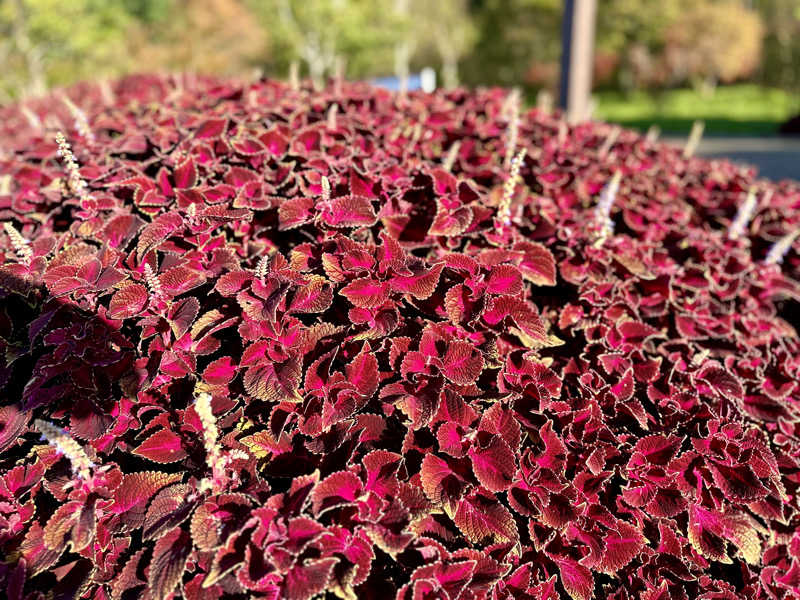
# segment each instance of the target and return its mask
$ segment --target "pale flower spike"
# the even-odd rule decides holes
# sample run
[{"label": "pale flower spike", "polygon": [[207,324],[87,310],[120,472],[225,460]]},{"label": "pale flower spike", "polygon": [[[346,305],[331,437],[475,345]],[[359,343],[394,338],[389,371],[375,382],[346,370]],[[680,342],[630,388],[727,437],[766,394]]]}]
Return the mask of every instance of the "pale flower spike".
[{"label": "pale flower spike", "polygon": [[795,240],[800,234],[800,229],[797,229],[781,237],[770,249],[764,261],[766,265],[781,264],[791,248]]},{"label": "pale flower spike", "polygon": [[504,162],[505,168],[510,169],[518,141],[518,132],[520,119],[518,109],[518,104],[513,104],[513,111],[509,122],[507,131],[508,137],[506,141],[506,153]]},{"label": "pale flower spike", "polygon": [[202,392],[197,396],[194,407],[202,425],[204,447],[206,454],[206,463],[212,473],[211,478],[205,478],[200,482],[199,491],[209,490],[217,490],[224,486],[226,481],[230,481],[225,472],[226,466],[231,459],[248,457],[240,451],[234,451],[223,455],[218,442],[219,434],[211,404],[212,396],[206,392]]},{"label": "pale flower spike", "polygon": [[74,127],[82,137],[91,143],[95,143],[95,138],[94,134],[89,126],[86,114],[67,97],[63,95],[63,100],[70,112],[74,120]]},{"label": "pale flower spike", "polygon": [[160,281],[151,267],[150,264],[145,264],[144,269],[144,276],[149,290],[152,296],[157,299],[163,297],[163,290]]},{"label": "pale flower spike", "polygon": [[3,226],[6,233],[10,239],[13,247],[21,264],[29,267],[33,254],[33,252],[28,242],[14,227],[10,222],[4,222]]},{"label": "pale flower spike", "polygon": [[323,201],[327,203],[330,201],[331,193],[331,188],[329,180],[326,176],[322,176],[321,180],[322,194]]},{"label": "pale flower spike", "polygon": [[503,196],[499,212],[500,220],[505,227],[511,225],[511,206],[514,194],[519,178],[520,170],[527,151],[524,147],[519,152],[511,161],[509,175],[504,185]]},{"label": "pale flower spike", "polygon": [[614,224],[610,216],[612,208],[616,199],[619,189],[622,175],[620,171],[616,171],[608,183],[601,192],[601,195],[595,208],[595,217],[600,226],[600,233],[598,243],[602,243],[606,238],[613,234],[614,228]]},{"label": "pale flower spike", "polygon": [[705,125],[704,121],[695,121],[692,126],[686,145],[684,148],[683,155],[684,158],[689,158],[693,156],[699,145],[704,131]]},{"label": "pale flower spike", "polygon": [[88,457],[83,449],[70,435],[67,431],[51,423],[40,419],[36,419],[33,424],[39,430],[42,435],[43,439],[56,448],[59,453],[67,457],[72,465],[73,471],[81,480],[88,480],[91,476],[91,469],[96,466]]},{"label": "pale flower spike", "polygon": [[55,140],[58,145],[58,149],[57,153],[64,161],[67,172],[67,186],[71,192],[77,196],[82,200],[86,200],[91,197],[87,190],[87,184],[82,178],[79,171],[79,167],[71,150],[71,148],[62,132],[58,132],[55,137]]},{"label": "pale flower spike", "polygon": [[744,202],[740,206],[735,217],[728,230],[728,239],[735,240],[743,235],[758,205],[755,188],[751,187]]},{"label": "pale flower spike", "polygon": [[327,128],[334,131],[337,127],[337,120],[338,104],[332,104],[329,108],[327,112]]},{"label": "pale flower spike", "polygon": [[218,431],[215,418],[212,411],[210,394],[203,392],[198,395],[195,404],[195,409],[200,419],[203,431],[204,439],[204,447],[206,451],[208,465],[213,469],[216,464],[219,460],[220,452],[217,444],[218,436]]},{"label": "pale flower spike", "polygon": [[457,159],[461,144],[460,140],[456,140],[450,147],[443,163],[443,169],[448,172],[451,172],[456,159]]},{"label": "pale flower spike", "polygon": [[265,283],[265,279],[268,271],[269,259],[269,255],[262,256],[257,264],[255,271],[255,278],[263,284]]}]

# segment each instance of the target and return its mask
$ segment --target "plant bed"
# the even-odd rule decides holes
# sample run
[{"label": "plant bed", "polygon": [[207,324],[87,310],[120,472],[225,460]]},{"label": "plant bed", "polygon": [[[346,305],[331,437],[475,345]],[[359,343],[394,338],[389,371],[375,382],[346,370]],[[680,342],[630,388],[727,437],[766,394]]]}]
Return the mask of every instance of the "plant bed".
[{"label": "plant bed", "polygon": [[797,598],[800,593],[798,366],[799,257],[793,246],[800,196],[798,183],[771,184],[728,162],[708,162],[598,122],[569,126],[553,115],[519,111],[504,89],[410,94],[406,99],[360,84],[337,84],[319,93],[270,81],[243,83],[194,77],[134,76],[106,86],[79,85],[59,95],[0,110],[0,346],[0,581],[11,598],[219,598],[580,599]]}]

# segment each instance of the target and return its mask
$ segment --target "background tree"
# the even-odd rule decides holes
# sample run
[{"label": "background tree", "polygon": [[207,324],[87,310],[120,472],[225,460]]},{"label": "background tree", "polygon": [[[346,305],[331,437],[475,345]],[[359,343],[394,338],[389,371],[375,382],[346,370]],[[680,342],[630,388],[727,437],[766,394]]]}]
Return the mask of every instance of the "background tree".
[{"label": "background tree", "polygon": [[394,8],[394,0],[249,0],[249,5],[260,18],[263,25],[269,28],[271,52],[265,63],[274,72],[285,73],[292,60],[302,60],[312,78],[319,86],[326,74],[331,72],[338,57],[346,60],[348,76],[359,77],[392,72],[394,44],[406,34],[411,25],[408,19],[400,16]]},{"label": "background tree", "polygon": [[800,3],[796,0],[755,0],[755,6],[765,22],[766,30],[764,41],[764,50],[760,68],[761,82],[770,85],[774,85],[800,93]]},{"label": "background tree", "polygon": [[3,65],[0,88],[6,97],[41,94],[47,86],[67,83],[82,78],[95,76],[98,70],[120,71],[130,67],[123,51],[124,31],[131,22],[131,16],[122,4],[103,0],[1,0],[0,5],[0,61]]},{"label": "background tree", "polygon": [[482,0],[475,3],[475,24],[478,32],[473,51],[464,61],[463,71],[465,82],[471,85],[497,84],[508,86],[515,86],[527,83],[536,86],[556,86],[560,53],[560,31],[562,4],[561,0]]},{"label": "background tree", "polygon": [[450,88],[455,87],[460,84],[459,63],[472,49],[477,38],[477,30],[468,0],[452,0],[445,2],[439,2],[428,0],[411,0],[411,12],[414,16],[416,26],[411,32],[416,39],[417,53],[416,59],[419,66],[425,65],[440,66],[443,86]]},{"label": "background tree", "polygon": [[665,42],[664,61],[674,82],[690,81],[697,87],[701,85],[712,88],[719,81],[727,83],[751,76],[759,64],[764,27],[758,13],[733,0],[687,0],[685,8],[671,25],[667,27],[664,34]]},{"label": "background tree", "polygon": [[144,0],[127,0],[128,10],[137,17],[126,32],[126,49],[136,65],[156,65],[160,68],[175,71],[195,71],[205,73],[234,75],[244,73],[263,63],[268,50],[269,31],[260,25],[247,4],[241,0]]}]

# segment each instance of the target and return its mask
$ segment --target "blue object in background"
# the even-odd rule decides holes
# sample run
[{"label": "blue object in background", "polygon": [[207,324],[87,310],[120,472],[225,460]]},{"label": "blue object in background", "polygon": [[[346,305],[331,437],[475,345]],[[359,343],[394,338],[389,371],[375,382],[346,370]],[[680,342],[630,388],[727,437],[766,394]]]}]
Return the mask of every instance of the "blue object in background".
[{"label": "blue object in background", "polygon": [[[409,74],[407,82],[407,91],[422,90],[428,93],[433,92],[436,88],[436,75],[434,69],[427,67],[417,74]],[[400,87],[400,79],[397,77],[382,77],[369,80],[372,85],[392,91],[399,91]]]}]

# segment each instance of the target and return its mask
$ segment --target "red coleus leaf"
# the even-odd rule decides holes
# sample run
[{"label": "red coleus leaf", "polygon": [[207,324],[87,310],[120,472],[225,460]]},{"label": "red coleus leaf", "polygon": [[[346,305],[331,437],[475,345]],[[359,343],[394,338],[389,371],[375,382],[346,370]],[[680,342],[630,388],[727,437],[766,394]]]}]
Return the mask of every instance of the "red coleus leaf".
[{"label": "red coleus leaf", "polygon": [[282,596],[288,600],[308,600],[325,590],[332,575],[333,569],[339,561],[335,558],[322,558],[314,560],[308,560],[304,564],[296,566],[287,573],[284,583],[284,591]]},{"label": "red coleus leaf", "polygon": [[420,472],[421,484],[426,496],[435,503],[449,507],[453,510],[459,500],[468,489],[470,485],[456,464],[456,470],[446,461],[432,454],[426,454],[422,461]]},{"label": "red coleus leaf", "polygon": [[185,189],[193,187],[196,185],[197,177],[197,168],[192,157],[189,157],[178,165],[176,167],[173,174],[176,189]]},{"label": "red coleus leaf", "polygon": [[232,380],[236,373],[237,367],[233,362],[232,357],[221,357],[208,365],[204,371],[202,377],[208,383],[214,385],[227,385]]},{"label": "red coleus leaf", "polygon": [[459,385],[467,385],[474,382],[480,375],[484,366],[484,361],[479,350],[475,348],[468,342],[457,340],[452,342],[448,345],[446,354],[442,360],[442,373],[451,381]]},{"label": "red coleus leaf", "polygon": [[412,574],[412,580],[430,579],[436,582],[436,586],[444,590],[448,598],[457,598],[472,579],[477,565],[476,561],[472,560],[466,560],[464,561],[455,562],[444,564],[440,563],[421,567]]},{"label": "red coleus leaf", "polygon": [[177,474],[170,474],[152,471],[146,471],[124,475],[114,494],[114,503],[110,510],[119,516],[120,522],[124,524],[125,529],[134,529],[139,527],[143,524],[147,506],[154,495],[168,485],[177,482],[181,477]]},{"label": "red coleus leaf", "polygon": [[493,294],[499,294],[518,295],[523,289],[522,276],[519,270],[515,267],[511,265],[499,265],[492,268],[487,281],[487,291]]},{"label": "red coleus leaf", "polygon": [[324,277],[318,276],[312,276],[310,281],[297,289],[293,295],[289,305],[288,312],[293,313],[318,313],[323,312],[329,308],[333,299],[333,290],[330,284]]},{"label": "red coleus leaf", "polygon": [[137,245],[137,260],[141,261],[142,257],[148,252],[158,246],[163,242],[173,233],[183,227],[184,223],[184,216],[174,212],[168,212],[158,216],[141,231]]},{"label": "red coleus leaf", "polygon": [[626,321],[616,326],[622,339],[625,343],[640,347],[645,341],[651,337],[659,334],[659,331],[653,327],[644,323],[635,321]]},{"label": "red coleus leaf", "polygon": [[148,576],[148,586],[155,598],[166,598],[178,585],[182,578],[188,557],[192,550],[191,536],[181,528],[176,528],[167,533],[156,542],[150,564]]},{"label": "red coleus leaf", "polygon": [[312,212],[314,205],[314,199],[301,197],[287,200],[281,203],[278,213],[279,221],[281,230],[291,229],[312,221]]},{"label": "red coleus leaf", "polygon": [[401,275],[396,275],[390,280],[390,284],[393,290],[408,294],[419,300],[423,300],[429,298],[435,290],[444,266],[441,262],[428,269],[418,266],[411,267],[412,275],[407,276]]},{"label": "red coleus leaf", "polygon": [[509,488],[514,481],[516,472],[515,456],[508,444],[500,437],[494,436],[488,444],[482,447],[471,447],[469,453],[475,474],[482,486],[493,492],[500,492]]},{"label": "red coleus leaf", "polygon": [[140,575],[143,574],[143,570],[147,563],[143,560],[146,549],[141,549],[133,554],[127,561],[114,579],[111,584],[111,598],[114,600],[121,600],[125,594],[129,594],[140,588],[144,589],[146,582]]},{"label": "red coleus leaf", "polygon": [[709,364],[698,372],[696,377],[707,382],[715,392],[730,400],[742,400],[744,393],[742,385],[738,379],[733,375],[720,366],[713,364]]},{"label": "red coleus leaf", "polygon": [[378,366],[377,360],[371,350],[369,345],[365,343],[361,351],[346,368],[347,381],[354,385],[357,391],[363,396],[370,397],[376,392],[379,383]]},{"label": "red coleus leaf", "polygon": [[188,297],[177,302],[170,308],[168,319],[175,338],[180,339],[183,335],[189,331],[197,316],[199,311],[200,304],[198,299],[193,297]]},{"label": "red coleus leaf", "polygon": [[382,242],[378,250],[378,258],[381,272],[386,272],[391,270],[396,273],[409,274],[407,267],[407,255],[398,241],[384,230],[380,232],[379,237]]},{"label": "red coleus leaf", "polygon": [[453,521],[466,538],[475,544],[490,537],[498,542],[516,543],[519,539],[518,529],[513,516],[508,509],[495,498],[473,493],[459,501],[452,516]]},{"label": "red coleus leaf", "polygon": [[318,483],[314,488],[311,494],[311,499],[313,512],[317,516],[326,511],[354,502],[362,495],[363,485],[360,479],[353,473],[345,471],[332,474]]},{"label": "red coleus leaf", "polygon": [[534,242],[519,242],[512,247],[514,251],[523,253],[523,257],[518,266],[523,277],[536,285],[543,285],[552,286],[556,284],[556,264],[552,252],[542,245]]},{"label": "red coleus leaf", "polygon": [[381,305],[388,299],[388,287],[386,283],[373,280],[368,277],[356,279],[340,290],[340,294],[344,295],[351,303],[358,307],[365,308],[369,308]]},{"label": "red coleus leaf", "polygon": [[724,525],[722,515],[710,510],[706,510],[697,504],[690,504],[689,512],[688,537],[692,545],[700,554],[709,559],[725,563],[732,562],[727,554],[726,541],[723,535]]},{"label": "red coleus leaf", "polygon": [[751,467],[746,464],[731,466],[719,463],[708,462],[708,466],[713,476],[714,482],[723,492],[728,500],[735,502],[751,502],[765,497],[768,492]]},{"label": "red coleus leaf", "polygon": [[288,452],[291,448],[291,440],[286,436],[279,435],[277,438],[273,433],[268,430],[262,430],[239,440],[248,450],[253,456],[260,458],[264,458],[272,454],[282,454]]},{"label": "red coleus leaf", "polygon": [[571,558],[555,558],[556,562],[559,568],[561,582],[570,597],[574,600],[588,600],[593,597],[594,587],[594,577],[589,569]]},{"label": "red coleus leaf", "polygon": [[217,281],[215,288],[221,295],[228,297],[234,296],[248,284],[253,278],[253,273],[241,270],[224,273]]},{"label": "red coleus leaf", "polygon": [[322,211],[322,219],[328,225],[334,227],[352,227],[371,226],[377,221],[377,217],[369,199],[361,196],[347,196],[333,199],[327,202]]},{"label": "red coleus leaf", "polygon": [[436,215],[428,231],[429,235],[457,236],[465,232],[472,222],[473,218],[473,212],[471,208],[466,206],[450,209],[440,205],[438,208]]},{"label": "red coleus leaf", "polygon": [[186,484],[177,483],[168,486],[159,491],[149,504],[142,528],[142,534],[145,539],[156,539],[179,525],[187,519],[196,505],[196,496],[191,494],[192,488]]},{"label": "red coleus leaf", "polygon": [[71,546],[74,552],[79,552],[88,546],[94,539],[96,532],[96,522],[95,503],[92,499],[86,504],[80,501],[72,501],[60,506],[47,522],[43,531],[43,540],[46,547],[51,550],[62,549],[67,545]]},{"label": "red coleus leaf", "polygon": [[301,368],[299,363],[292,357],[281,363],[266,361],[250,367],[245,371],[243,380],[245,388],[249,394],[261,400],[276,402],[286,401],[291,402],[298,402],[303,400],[298,391],[301,379]]},{"label": "red coleus leaf", "polygon": [[117,291],[110,300],[108,313],[111,318],[123,320],[141,314],[149,298],[149,294],[147,290],[143,285],[137,284],[130,284]]},{"label": "red coleus leaf", "polygon": [[672,460],[679,449],[682,440],[676,436],[652,435],[639,439],[634,448],[634,455],[629,464],[642,464],[647,463],[660,466],[665,466]]},{"label": "red coleus leaf", "polygon": [[603,540],[605,547],[600,560],[596,567],[599,571],[609,574],[614,574],[632,561],[642,550],[646,541],[644,536],[638,528],[620,520],[613,529],[606,534]]},{"label": "red coleus leaf", "polygon": [[144,440],[139,446],[135,448],[134,453],[155,462],[162,463],[169,463],[181,460],[187,456],[185,451],[182,446],[182,441],[180,437],[169,429],[160,429]]},{"label": "red coleus leaf", "polygon": [[178,266],[170,269],[158,276],[162,289],[171,296],[175,296],[180,295],[205,283],[206,279],[202,272],[183,266]]},{"label": "red coleus leaf", "polygon": [[228,120],[225,118],[213,118],[205,121],[196,128],[194,132],[194,137],[197,139],[218,139],[227,130]]},{"label": "red coleus leaf", "polygon": [[135,215],[127,214],[120,214],[110,219],[103,229],[103,238],[111,247],[115,248],[124,249],[124,248],[145,223],[141,218]]},{"label": "red coleus leaf", "polygon": [[0,452],[11,446],[16,440],[19,435],[24,432],[30,418],[29,413],[22,410],[16,405],[12,404],[0,408]]},{"label": "red coleus leaf", "polygon": [[402,460],[402,456],[396,453],[380,450],[375,450],[366,455],[363,460],[363,465],[367,474],[365,489],[374,492],[382,497],[394,497],[397,493],[399,487],[399,483],[397,479],[397,472],[400,466]]},{"label": "red coleus leaf", "polygon": [[483,320],[490,325],[497,325],[508,317],[526,334],[535,340],[544,342],[548,339],[541,319],[533,307],[521,299],[509,296],[500,296],[492,299],[483,314]]}]

